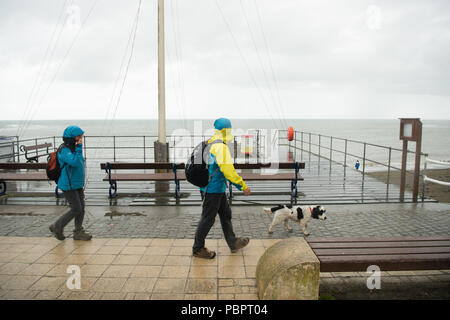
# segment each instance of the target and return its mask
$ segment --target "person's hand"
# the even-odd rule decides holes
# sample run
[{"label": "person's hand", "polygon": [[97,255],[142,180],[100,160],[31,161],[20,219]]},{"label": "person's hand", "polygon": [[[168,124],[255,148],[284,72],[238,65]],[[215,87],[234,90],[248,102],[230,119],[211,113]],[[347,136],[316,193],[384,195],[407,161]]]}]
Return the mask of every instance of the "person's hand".
[{"label": "person's hand", "polygon": [[78,136],[76,137],[75,138],[76,142],[74,143],[77,145],[82,144],[83,140],[83,137],[82,136]]},{"label": "person's hand", "polygon": [[249,187],[247,187],[247,189],[243,191],[245,196],[249,196],[251,193],[251,191]]}]

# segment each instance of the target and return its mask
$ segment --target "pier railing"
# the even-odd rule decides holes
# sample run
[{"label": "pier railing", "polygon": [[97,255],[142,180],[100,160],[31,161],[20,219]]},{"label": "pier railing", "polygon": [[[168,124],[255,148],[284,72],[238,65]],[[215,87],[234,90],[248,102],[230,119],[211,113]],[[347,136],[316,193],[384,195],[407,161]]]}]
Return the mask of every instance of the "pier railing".
[{"label": "pier railing", "polygon": [[[128,136],[84,136],[83,147],[84,158],[92,160],[150,162],[154,161],[154,142],[158,140],[158,136],[148,135],[130,135]],[[0,141],[0,149],[2,152],[0,155],[0,161],[26,162],[25,153],[19,148],[23,145],[28,146],[37,146],[44,143],[52,143],[54,151],[62,142],[62,136],[52,136],[29,139],[20,139],[16,135]],[[171,135],[166,137],[169,144],[169,160],[175,162],[184,162],[197,144],[209,138],[207,135],[193,135],[189,136]],[[253,150],[254,157],[258,162],[265,161],[266,139],[264,135],[260,134],[259,130],[255,130],[252,141],[250,143]],[[236,162],[241,146],[247,142],[239,136],[236,136],[230,146],[230,151]],[[39,150],[28,152],[28,156],[38,155]]]},{"label": "pier railing", "polygon": [[[343,165],[344,179],[346,178],[348,168],[356,165],[357,160],[359,163],[359,170],[362,174],[362,185],[364,188],[364,181],[366,173],[370,171],[387,171],[386,184],[386,195],[388,195],[391,182],[391,174],[393,170],[401,171],[401,163],[402,149],[391,147],[360,141],[301,131],[295,131],[293,140],[288,142],[287,135],[287,130],[279,130],[279,144],[282,146],[289,146],[294,152],[294,158],[298,161],[305,161],[304,156],[308,157],[311,162],[311,155],[317,156],[317,161],[326,160],[330,162],[330,171],[333,163],[337,163]],[[421,174],[422,188],[422,201],[424,201],[425,195],[425,174]],[[425,163],[424,159],[429,155],[425,153],[421,153],[421,165]],[[413,163],[407,165],[407,168],[413,168]],[[415,152],[408,150],[408,154],[415,154]],[[406,170],[407,174],[413,174],[413,172]]]}]

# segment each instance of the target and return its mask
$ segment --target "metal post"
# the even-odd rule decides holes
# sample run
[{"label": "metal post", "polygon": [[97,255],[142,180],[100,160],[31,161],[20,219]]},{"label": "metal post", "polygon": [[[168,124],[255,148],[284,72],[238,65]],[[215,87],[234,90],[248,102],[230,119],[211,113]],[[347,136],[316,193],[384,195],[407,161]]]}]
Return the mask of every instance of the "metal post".
[{"label": "metal post", "polygon": [[332,162],[332,152],[333,148],[332,150],[333,146],[333,137],[330,137],[330,172],[331,174]]},{"label": "metal post", "polygon": [[422,202],[424,202],[425,193],[426,183],[425,179],[427,167],[427,160],[428,154],[425,154],[424,167],[424,169],[422,177]]},{"label": "metal post", "polygon": [[144,164],[146,161],[146,147],[145,134],[143,137],[143,152]]},{"label": "metal post", "polygon": [[260,149],[259,151],[260,145],[260,131],[258,128],[257,133],[257,163],[259,163],[260,153]]},{"label": "metal post", "polygon": [[390,199],[389,198],[389,194],[390,178],[391,161],[391,155],[392,149],[393,148],[389,147],[389,155],[388,166],[387,179],[387,183],[386,200]]},{"label": "metal post", "polygon": [[165,58],[164,35],[164,0],[158,0],[158,141],[162,144],[166,144],[166,133],[165,122],[166,118],[165,111]]},{"label": "metal post", "polygon": [[321,151],[321,136],[319,133],[319,140],[318,151],[319,161],[320,163]]},{"label": "metal post", "polygon": [[344,178],[346,178],[346,171],[347,163],[346,165],[347,157],[347,147],[348,141],[349,140],[345,139],[345,145],[344,160]]},{"label": "metal post", "polygon": [[303,139],[304,134],[305,133],[301,132],[301,161],[303,161],[303,147],[304,149],[303,144],[304,144]]},{"label": "metal post", "polygon": [[364,143],[363,161],[363,170],[362,183],[362,187],[364,190],[364,184],[365,172],[365,168],[366,152],[366,145],[368,144]]},{"label": "metal post", "polygon": [[404,196],[406,180],[406,174],[407,154],[407,149],[408,141],[405,139],[404,141],[403,139],[402,156],[401,176],[400,183],[400,202],[404,202]]},{"label": "metal post", "polygon": [[418,121],[417,126],[417,130],[416,128],[418,138],[416,142],[415,161],[414,177],[413,184],[413,202],[417,203],[418,198],[419,186],[420,166],[422,134],[422,125],[420,121]]},{"label": "metal post", "polygon": [[115,163],[116,160],[116,138],[117,137],[113,136],[113,159]]},{"label": "metal post", "polygon": [[[38,144],[37,140],[39,139],[35,139],[35,146],[39,145]],[[36,147],[36,157],[38,154],[38,150]]]},{"label": "metal post", "polygon": [[20,162],[20,149],[19,144],[20,144],[19,140],[19,136],[16,136],[17,148],[17,162]]}]

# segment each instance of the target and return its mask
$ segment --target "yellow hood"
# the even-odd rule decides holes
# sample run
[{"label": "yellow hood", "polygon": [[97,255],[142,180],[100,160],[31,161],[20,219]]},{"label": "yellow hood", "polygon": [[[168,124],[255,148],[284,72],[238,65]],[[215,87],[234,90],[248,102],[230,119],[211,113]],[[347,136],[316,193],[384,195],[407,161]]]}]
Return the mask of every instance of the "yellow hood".
[{"label": "yellow hood", "polygon": [[231,141],[233,141],[234,137],[231,132],[231,128],[225,128],[221,130],[219,130],[215,129],[215,133],[214,134],[208,142],[209,143],[210,143],[216,140],[221,140],[225,143],[227,143]]}]

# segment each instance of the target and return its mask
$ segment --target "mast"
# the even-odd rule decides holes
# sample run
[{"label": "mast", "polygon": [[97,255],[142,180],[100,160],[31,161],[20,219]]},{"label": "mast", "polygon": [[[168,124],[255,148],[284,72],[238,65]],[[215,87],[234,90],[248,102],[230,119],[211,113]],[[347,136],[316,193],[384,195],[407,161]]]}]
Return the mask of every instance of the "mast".
[{"label": "mast", "polygon": [[166,142],[166,129],[165,98],[165,58],[164,35],[164,0],[158,0],[158,141],[163,144],[167,143]]},{"label": "mast", "polygon": [[155,162],[169,162],[169,147],[166,138],[166,125],[165,102],[165,58],[164,35],[164,0],[158,0],[158,140],[154,142],[154,156]]}]

